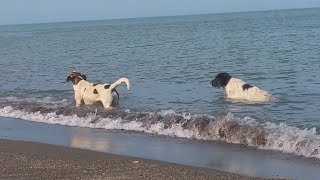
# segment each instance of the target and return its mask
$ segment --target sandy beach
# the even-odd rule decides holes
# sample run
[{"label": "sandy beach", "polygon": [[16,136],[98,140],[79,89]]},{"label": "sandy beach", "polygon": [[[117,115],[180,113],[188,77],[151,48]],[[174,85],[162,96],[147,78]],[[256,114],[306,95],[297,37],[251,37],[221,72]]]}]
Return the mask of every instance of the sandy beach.
[{"label": "sandy beach", "polygon": [[252,179],[264,179],[260,178],[242,176],[223,172],[209,169],[191,167],[136,158],[123,156],[113,155],[105,153],[86,150],[73,148],[69,148],[38,143],[7,140],[0,140],[0,179],[218,179],[216,180],[229,179],[247,180]]}]

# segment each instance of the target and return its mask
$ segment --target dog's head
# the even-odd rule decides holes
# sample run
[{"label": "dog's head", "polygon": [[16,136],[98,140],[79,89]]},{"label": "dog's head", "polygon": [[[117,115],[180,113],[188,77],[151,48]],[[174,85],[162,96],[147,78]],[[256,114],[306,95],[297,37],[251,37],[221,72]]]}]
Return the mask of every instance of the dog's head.
[{"label": "dog's head", "polygon": [[220,73],[210,82],[213,87],[218,88],[223,87],[224,89],[227,84],[228,84],[229,80],[233,77],[227,73]]},{"label": "dog's head", "polygon": [[87,79],[85,75],[80,73],[81,72],[72,71],[74,72],[71,72],[69,76],[67,78],[67,82],[70,81],[72,81],[73,84],[76,85],[82,80],[86,80]]}]

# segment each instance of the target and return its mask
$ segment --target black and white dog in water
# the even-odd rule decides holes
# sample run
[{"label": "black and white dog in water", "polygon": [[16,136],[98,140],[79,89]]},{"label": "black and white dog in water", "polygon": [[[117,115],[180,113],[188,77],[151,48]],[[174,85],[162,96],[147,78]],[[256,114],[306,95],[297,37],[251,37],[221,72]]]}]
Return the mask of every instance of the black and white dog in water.
[{"label": "black and white dog in water", "polygon": [[67,77],[67,81],[72,81],[73,85],[75,99],[76,103],[76,107],[79,107],[82,103],[87,104],[92,104],[99,101],[103,104],[104,108],[109,108],[118,104],[119,96],[115,88],[122,83],[126,83],[128,91],[130,88],[130,83],[128,79],[124,77],[111,84],[96,84],[90,83],[86,81],[86,77],[85,75],[75,71],[74,71],[70,73],[71,74]]},{"label": "black and white dog in water", "polygon": [[227,73],[220,73],[211,81],[211,85],[216,88],[218,88],[222,87],[224,90],[227,98],[237,100],[244,100],[252,102],[261,102],[268,101],[272,99],[272,94],[255,86],[250,85],[239,79],[233,77]]}]

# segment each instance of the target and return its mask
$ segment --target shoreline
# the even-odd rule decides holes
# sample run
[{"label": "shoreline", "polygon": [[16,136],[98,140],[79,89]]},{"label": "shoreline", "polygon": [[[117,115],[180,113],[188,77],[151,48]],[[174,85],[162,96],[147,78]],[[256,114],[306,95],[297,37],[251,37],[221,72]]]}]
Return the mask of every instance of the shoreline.
[{"label": "shoreline", "polygon": [[91,179],[232,179],[245,180],[250,179],[254,180],[267,179],[267,178],[252,177],[234,174],[217,170],[204,168],[193,167],[158,161],[119,155],[116,155],[88,150],[58,146],[46,144],[31,142],[10,140],[0,139],[0,168],[0,179],[21,179],[25,178],[30,179]]},{"label": "shoreline", "polygon": [[[318,159],[312,159],[281,153],[269,151],[263,151],[238,145],[221,143],[212,143],[202,142],[186,139],[157,136],[141,133],[135,133],[124,131],[108,131],[101,129],[73,127],[54,124],[41,123],[11,118],[0,117],[0,139],[29,142],[49,144],[53,146],[76,148],[97,152],[103,152],[105,156],[115,154],[125,157],[135,157],[130,164],[137,159],[150,160],[150,161],[172,163],[179,166],[196,167],[239,175],[249,177],[296,179],[312,180],[320,176],[320,163]],[[6,151],[10,157],[15,155],[11,153],[16,152],[18,148],[13,148]],[[30,150],[31,153],[37,152],[41,155],[43,150]],[[54,155],[56,150],[51,150],[50,155]],[[22,151],[17,152],[29,152],[27,148]],[[22,148],[31,146],[26,143]],[[0,150],[5,150],[3,144]]]}]

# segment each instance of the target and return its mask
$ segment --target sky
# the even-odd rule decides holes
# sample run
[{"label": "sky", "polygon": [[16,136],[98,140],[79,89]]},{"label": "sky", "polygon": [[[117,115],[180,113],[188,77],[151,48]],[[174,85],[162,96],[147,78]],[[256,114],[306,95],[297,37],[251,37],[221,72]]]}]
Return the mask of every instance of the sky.
[{"label": "sky", "polygon": [[214,13],[230,12],[266,10],[277,9],[307,8],[312,7],[320,7],[320,0],[0,0],[0,25],[7,24],[21,24],[36,23],[55,22],[110,19],[129,18],[144,17],[165,16]]}]

